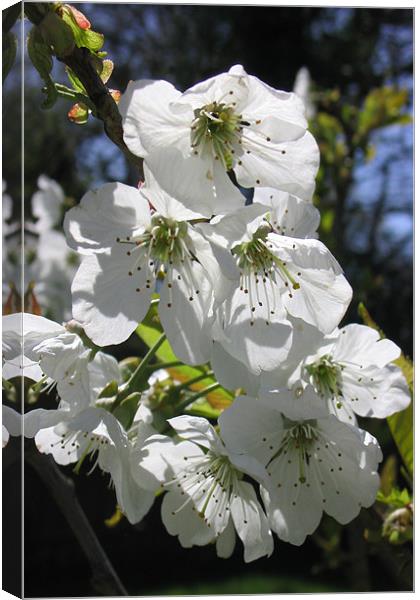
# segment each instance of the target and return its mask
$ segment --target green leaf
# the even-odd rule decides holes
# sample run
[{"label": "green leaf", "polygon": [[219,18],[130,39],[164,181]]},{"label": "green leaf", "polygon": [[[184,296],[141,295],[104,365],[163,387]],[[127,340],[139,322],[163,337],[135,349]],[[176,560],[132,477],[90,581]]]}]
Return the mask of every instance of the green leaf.
[{"label": "green leaf", "polygon": [[37,27],[33,27],[29,33],[27,43],[28,54],[30,59],[46,86],[43,90],[46,94],[46,98],[41,106],[44,108],[51,108],[58,98],[58,94],[50,74],[52,70],[53,63],[50,49],[46,43]]},{"label": "green leaf", "polygon": [[390,493],[386,496],[381,490],[377,494],[377,501],[391,506],[395,508],[401,508],[408,505],[412,502],[412,498],[410,494],[406,488],[400,490],[397,488],[393,488]]},{"label": "green leaf", "polygon": [[[139,337],[143,340],[148,347],[152,347],[157,341],[163,332],[163,329],[160,323],[157,308],[157,303],[152,303],[146,316],[140,325],[137,326],[136,332]],[[170,362],[178,360],[173,351],[167,339],[157,351],[156,355],[159,360],[166,362]],[[158,296],[154,293],[153,298],[158,298]]]},{"label": "green leaf", "polygon": [[364,137],[371,131],[378,128],[398,123],[401,124],[412,121],[408,114],[402,113],[403,108],[407,105],[408,99],[408,91],[405,89],[400,89],[392,87],[374,88],[366,97],[362,109],[359,113],[357,135],[359,139]]},{"label": "green leaf", "polygon": [[380,487],[381,491],[384,495],[389,495],[395,485],[397,478],[398,473],[397,462],[397,457],[392,453],[386,460],[381,470],[380,479],[381,479],[381,483]]},{"label": "green leaf", "polygon": [[80,92],[78,93],[86,94],[86,90],[85,88],[79,79],[71,69],[67,66],[66,65],[65,70],[70,82],[72,85],[75,91]]},{"label": "green leaf", "polygon": [[320,225],[321,229],[325,234],[329,234],[332,230],[333,224],[334,224],[335,212],[333,209],[329,209],[322,211],[321,223]]},{"label": "green leaf", "polygon": [[[152,303],[150,308],[143,322],[137,327],[136,332],[139,337],[143,340],[148,347],[152,347],[160,337],[163,331],[158,314],[157,303]],[[166,368],[173,380],[183,383],[200,375],[206,372],[206,366],[193,367],[186,365]],[[210,405],[215,409],[222,410],[231,404],[233,399],[233,395],[222,387],[209,393],[206,398]],[[172,362],[178,360],[167,339],[156,352],[157,358],[163,362]],[[214,375],[210,375],[199,382],[190,386],[191,390],[197,392],[207,387],[216,381]]]},{"label": "green leaf", "polygon": [[112,60],[107,59],[102,61],[102,69],[100,73],[99,74],[101,79],[104,84],[107,83],[112,73],[114,68],[114,64]]},{"label": "green leaf", "polygon": [[75,46],[75,42],[72,30],[55,12],[49,10],[39,24],[38,28],[47,46],[53,49],[54,54],[58,57],[63,57],[71,53]]},{"label": "green leaf", "polygon": [[125,398],[117,407],[113,412],[113,415],[119,420],[123,427],[127,430],[132,425],[141,397],[141,393],[135,392]]},{"label": "green leaf", "polygon": [[90,29],[83,29],[79,27],[73,14],[69,11],[63,9],[62,14],[62,18],[69,26],[72,30],[77,47],[85,47],[94,52],[98,52],[102,47],[104,42],[104,38],[103,34],[95,32]]},{"label": "green leaf", "polygon": [[[403,411],[394,414],[387,418],[387,422],[401,457],[406,467],[409,474],[413,477],[413,363],[409,358],[402,355],[393,362],[401,369],[406,380],[411,394],[412,401],[408,407]],[[360,303],[358,309],[359,314],[363,320],[364,324],[376,330],[382,338],[386,337],[384,333],[375,322],[370,315],[363,303]]]},{"label": "green leaf", "polygon": [[99,399],[104,398],[115,397],[118,392],[118,384],[116,380],[112,380],[112,381],[108,383],[106,387],[99,393],[98,397]]},{"label": "green leaf", "polygon": [[409,406],[403,411],[395,414],[387,418],[388,425],[401,456],[410,475],[413,476],[413,402],[411,402]]},{"label": "green leaf", "polygon": [[3,82],[4,82],[14,63],[16,57],[17,49],[17,36],[10,31],[3,35],[2,44],[2,78]]}]

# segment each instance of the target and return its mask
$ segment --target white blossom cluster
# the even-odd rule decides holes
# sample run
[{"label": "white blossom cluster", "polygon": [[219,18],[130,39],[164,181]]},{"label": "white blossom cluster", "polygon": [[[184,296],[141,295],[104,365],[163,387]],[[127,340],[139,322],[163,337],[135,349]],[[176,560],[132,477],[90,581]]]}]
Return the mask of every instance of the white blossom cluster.
[{"label": "white blossom cluster", "polygon": [[[67,245],[65,235],[59,230],[64,212],[65,195],[60,185],[45,175],[39,175],[37,182],[38,189],[31,198],[30,203],[33,221],[26,219],[24,225],[25,233],[22,253],[21,223],[12,215],[12,198],[4,193],[5,183],[3,182],[2,210],[3,222],[3,266],[3,305],[14,299],[14,295],[27,296],[33,292],[36,299],[50,317],[60,321],[71,319],[71,301],[70,286],[78,265],[78,256]],[[25,267],[22,271],[21,263],[23,253]]]},{"label": "white blossom cluster", "polygon": [[[383,418],[405,408],[411,400],[402,372],[393,364],[401,349],[367,326],[352,324],[339,328],[353,292],[336,260],[316,235],[321,216],[312,201],[319,160],[318,146],[307,128],[303,103],[296,94],[275,90],[244,71],[239,65],[228,72],[201,82],[182,93],[166,81],[131,81],[119,104],[127,147],[144,160],[144,183],[140,189],[113,182],[87,193],[78,205],[66,213],[64,226],[69,246],[78,253],[81,262],[72,283],[73,321],[64,326],[30,314],[3,317],[3,354],[8,379],[20,371],[49,389],[55,388],[60,401],[56,409],[33,409],[25,414],[22,424],[10,408],[2,408],[6,434],[32,436],[40,452],[51,454],[58,464],[81,464],[89,454],[113,482],[119,507],[132,524],[142,519],[158,496],[163,495],[161,510],[164,526],[185,547],[215,543],[220,558],[232,555],[237,534],[243,545],[246,563],[273,553],[273,532],[282,540],[299,546],[319,525],[323,512],[345,525],[374,502],[379,485],[378,466],[382,456],[377,440],[357,426],[357,416]],[[116,360],[99,348],[125,342],[147,314],[154,294],[159,293],[158,312],[163,329],[177,358],[187,365],[210,364],[220,385],[237,392],[233,403],[220,414],[217,425],[191,414],[178,414],[158,427],[148,392],[132,391]],[[133,421],[125,427],[115,409],[128,393],[138,404]],[[105,392],[111,383],[119,389],[111,403]],[[253,188],[253,203],[247,203],[241,188]],[[23,359],[20,333],[23,327]]]}]

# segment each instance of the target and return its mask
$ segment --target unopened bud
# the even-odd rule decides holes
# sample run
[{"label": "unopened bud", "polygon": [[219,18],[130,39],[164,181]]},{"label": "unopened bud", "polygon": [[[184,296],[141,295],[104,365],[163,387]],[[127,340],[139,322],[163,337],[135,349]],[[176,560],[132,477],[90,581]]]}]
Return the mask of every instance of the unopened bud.
[{"label": "unopened bud", "polygon": [[64,4],[62,9],[65,9],[70,12],[73,16],[77,24],[81,29],[86,30],[91,28],[91,24],[84,14],[73,6],[68,4]]},{"label": "unopened bud", "polygon": [[413,517],[412,506],[411,504],[401,508],[397,509],[388,515],[383,524],[383,536],[388,538],[388,539],[391,544],[398,545],[412,540],[413,536]]}]

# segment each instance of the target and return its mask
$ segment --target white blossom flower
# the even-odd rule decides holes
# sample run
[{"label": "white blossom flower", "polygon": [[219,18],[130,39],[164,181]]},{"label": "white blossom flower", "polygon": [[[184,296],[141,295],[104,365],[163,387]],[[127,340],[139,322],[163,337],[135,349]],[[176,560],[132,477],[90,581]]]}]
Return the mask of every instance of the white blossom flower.
[{"label": "white blossom flower", "polygon": [[36,446],[41,453],[52,454],[56,462],[61,465],[65,465],[81,461],[88,455],[96,458],[92,470],[98,465],[103,471],[110,474],[115,490],[118,504],[130,523],[136,523],[140,521],[152,506],[154,499],[154,494],[138,485],[131,474],[130,459],[131,444],[125,431],[117,419],[109,412],[100,408],[90,407],[73,415],[69,412],[61,411],[45,411],[43,416],[47,417],[54,416],[44,414],[54,412],[58,420],[54,426],[42,428],[42,420],[38,424],[41,428],[36,432],[35,439]]},{"label": "white blossom flower", "polygon": [[313,119],[316,113],[316,108],[312,99],[310,90],[311,84],[311,78],[309,70],[305,67],[301,67],[298,71],[296,75],[294,84],[293,91],[296,95],[300,97],[304,104],[305,108],[305,116],[309,119]]},{"label": "white blossom flower", "polygon": [[[90,338],[99,345],[116,344],[127,339],[147,313],[154,288],[160,290],[159,315],[166,334],[175,352],[184,362],[201,364],[209,360],[211,340],[206,330],[210,327],[213,297],[223,297],[230,284],[221,272],[211,246],[204,236],[187,221],[193,214],[160,189],[146,168],[147,184],[140,191],[122,184],[107,184],[95,192],[89,192],[82,200],[80,205],[67,213],[65,225],[70,243],[84,256],[72,286],[74,317],[81,322]],[[158,211],[151,214],[149,203]]]},{"label": "white blossom flower", "polygon": [[23,274],[23,289],[21,284],[22,274],[21,262],[22,246],[21,239],[15,235],[8,241],[5,249],[3,265],[3,303],[7,301],[12,287],[21,296],[31,290],[44,316],[60,321],[71,319],[71,297],[70,288],[72,279],[77,269],[78,257],[67,245],[64,235],[58,231],[50,230],[37,237],[29,233],[25,235],[25,241],[23,251],[25,268]]},{"label": "white blossom flower", "polygon": [[32,263],[31,273],[27,275],[35,284],[34,293],[44,315],[55,320],[69,320],[72,316],[71,293],[71,284],[79,264],[79,256],[67,246],[65,237],[61,231],[47,230],[39,236],[36,247],[36,260]]},{"label": "white blossom flower", "polygon": [[271,528],[283,540],[300,546],[307,536],[314,532],[320,522],[323,510],[342,524],[346,524],[357,516],[361,508],[373,505],[379,485],[378,464],[382,459],[382,454],[376,439],[366,432],[340,421],[333,415],[323,418],[293,421],[287,419],[277,410],[268,408],[254,398],[244,396],[238,398],[219,418],[220,429],[227,448],[232,451],[256,458],[265,467],[269,483],[261,489]]},{"label": "white blossom flower", "polygon": [[315,140],[307,130],[303,104],[295,94],[273,89],[254,76],[248,75],[240,65],[236,65],[227,72],[199,83],[182,94],[166,81],[140,80],[129,84],[119,103],[119,108],[122,115],[125,142],[133,153],[144,158],[163,188],[188,206],[208,217],[214,214],[223,214],[243,206],[244,199],[228,177],[227,171],[233,170],[239,184],[245,187],[270,186],[296,194],[304,199],[310,199],[314,189],[314,180],[319,164],[319,152]]},{"label": "white blossom flower", "polygon": [[170,535],[177,535],[182,546],[204,545],[216,541],[217,556],[228,557],[233,552],[235,541],[235,530],[244,545],[244,561],[249,562],[273,552],[273,542],[266,518],[251,484],[243,480],[243,472],[256,476],[263,473],[263,469],[252,458],[236,456],[227,452],[222,441],[206,419],[183,416],[168,420],[182,440],[177,442],[166,436],[158,435],[150,437],[136,456],[132,472],[145,481],[149,476],[149,486],[155,490],[161,483],[166,491],[162,504],[162,520]]},{"label": "white blossom flower", "polygon": [[[410,402],[410,393],[402,371],[392,362],[398,358],[401,352],[397,345],[388,339],[381,339],[378,331],[363,325],[351,324],[318,341],[317,348],[303,350],[297,367],[287,380],[289,384],[305,385],[309,383],[314,387],[330,411],[342,420],[355,421],[355,413],[362,416],[384,418],[407,407]],[[263,394],[267,396],[267,388],[276,379],[274,371],[264,382]]]},{"label": "white blossom flower", "polygon": [[61,401],[60,407],[70,406],[73,411],[89,406],[104,387],[112,380],[120,382],[121,377],[117,362],[115,358],[102,352],[97,352],[86,346],[80,337],[63,326],[43,317],[26,313],[17,313],[2,317],[3,329],[3,359],[4,363],[3,376],[8,379],[23,375],[37,381],[45,380],[46,389],[56,385]]},{"label": "white blossom flower", "polygon": [[3,404],[2,409],[2,447],[4,448],[7,444],[11,435],[14,436],[20,436],[22,433],[22,416],[15,410]]},{"label": "white blossom flower", "polygon": [[55,337],[46,339],[32,349],[32,354],[38,358],[40,367],[50,383],[56,382],[58,395],[64,403],[79,410],[88,406],[95,400],[99,392],[111,381],[121,382],[121,376],[116,358],[102,352],[97,352],[86,346],[77,334],[67,331]]},{"label": "white blossom flower", "polygon": [[32,229],[40,234],[53,229],[60,224],[64,207],[64,202],[65,198],[63,190],[57,182],[45,175],[39,175],[37,182],[38,189],[31,198],[32,215],[37,219]]},{"label": "white blossom flower", "polygon": [[258,203],[244,208],[200,227],[214,244],[230,248],[240,271],[240,284],[227,299],[216,310],[217,319],[213,329],[213,335],[233,357],[242,362],[255,374],[278,367],[286,359],[292,343],[290,317],[299,318],[327,333],[336,328],[350,302],[352,291],[337,262],[324,245],[316,239],[298,239],[271,232],[271,227],[265,218],[265,206]]},{"label": "white blossom flower", "polygon": [[[21,297],[31,291],[44,316],[60,321],[71,319],[71,301],[70,286],[78,265],[78,256],[67,245],[64,235],[54,228],[60,225],[63,208],[64,195],[60,185],[42,174],[38,179],[39,190],[32,197],[32,212],[38,219],[36,223],[25,221],[25,234],[23,251],[25,268],[23,272],[23,290],[22,286],[22,242],[19,222],[9,224],[3,234],[11,234],[6,244],[3,236],[3,304],[7,301],[13,288]],[[7,210],[8,219],[11,215],[11,210]]]},{"label": "white blossom flower", "polygon": [[24,376],[38,382],[43,376],[42,370],[38,363],[38,357],[33,355],[32,351],[34,347],[40,343],[45,339],[50,338],[65,332],[64,327],[50,320],[43,317],[26,313],[14,313],[14,314],[2,316],[2,336],[3,378],[7,379]]},{"label": "white blossom flower", "polygon": [[294,195],[271,188],[256,188],[254,194],[253,199],[253,203],[263,204],[269,208],[267,212],[267,218],[274,232],[292,238],[318,238],[317,230],[320,223],[320,214],[317,208],[310,203],[303,200]]}]

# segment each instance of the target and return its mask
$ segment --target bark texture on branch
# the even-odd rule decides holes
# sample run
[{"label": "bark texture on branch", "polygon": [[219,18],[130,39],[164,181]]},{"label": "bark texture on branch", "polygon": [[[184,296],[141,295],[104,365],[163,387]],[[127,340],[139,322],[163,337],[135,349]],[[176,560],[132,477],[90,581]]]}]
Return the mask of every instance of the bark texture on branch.
[{"label": "bark texture on branch", "polygon": [[127,592],[122,584],[109,559],[101,545],[76,495],[74,482],[60,471],[52,457],[42,455],[37,451],[32,442],[31,447],[25,447],[25,460],[36,472],[47,488],[65,518],[78,541],[89,563],[92,573],[92,585],[94,592],[101,595],[118,596],[126,596]]},{"label": "bark texture on branch", "polygon": [[96,115],[104,124],[104,129],[107,135],[113,143],[117,145],[131,163],[132,163],[138,168],[140,176],[143,177],[143,159],[131,153],[124,141],[123,136],[122,120],[117,105],[109,92],[107,88],[94,68],[90,51],[86,48],[81,48],[75,47],[71,53],[57,59],[66,65],[74,72],[85,88],[88,96],[96,108]]}]

